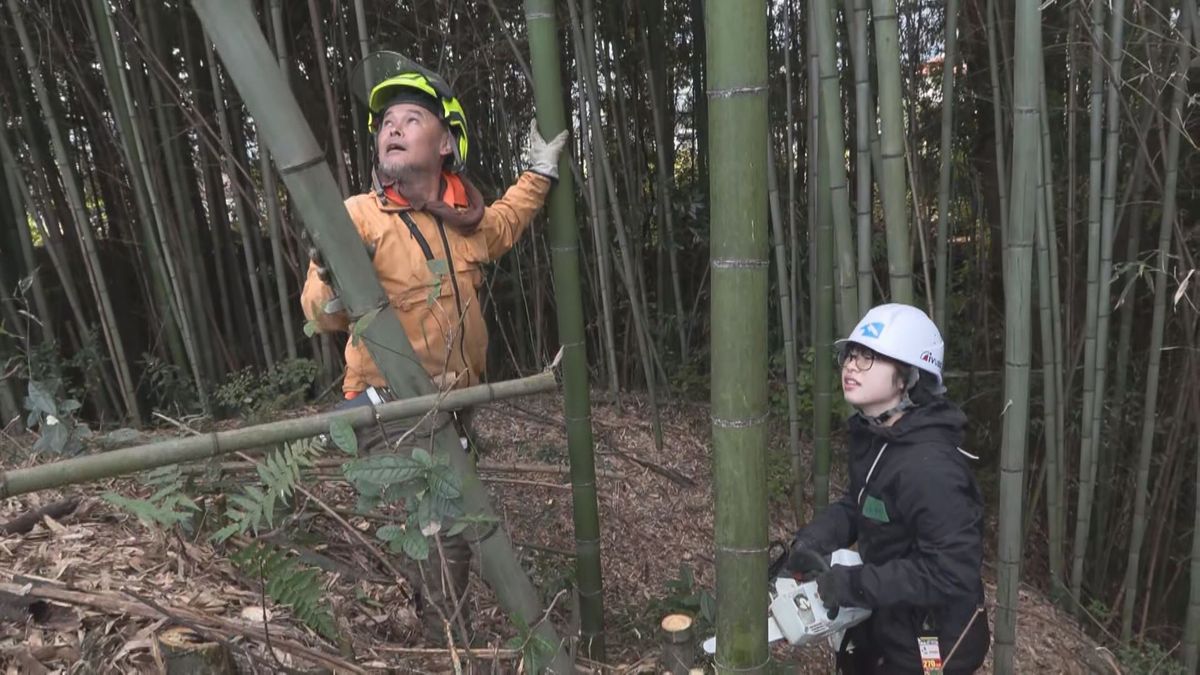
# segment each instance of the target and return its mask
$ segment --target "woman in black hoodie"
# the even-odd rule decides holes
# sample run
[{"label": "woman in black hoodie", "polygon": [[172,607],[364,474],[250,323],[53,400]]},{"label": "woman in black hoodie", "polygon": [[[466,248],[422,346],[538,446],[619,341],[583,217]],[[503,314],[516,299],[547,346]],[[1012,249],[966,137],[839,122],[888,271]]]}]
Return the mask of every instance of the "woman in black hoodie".
[{"label": "woman in black hoodie", "polygon": [[[966,417],[956,405],[945,399],[941,376],[944,345],[936,326],[922,311],[908,305],[888,304],[870,310],[847,339],[838,342],[844,398],[858,411],[848,422],[849,487],[843,496],[797,532],[787,564],[791,572],[817,579],[818,591],[833,615],[839,605],[872,609],[872,617],[847,631],[838,656],[839,672],[861,674],[972,673],[981,666],[990,645],[981,574],[983,547],[983,502],[962,445]],[[856,543],[864,565],[854,567],[829,566],[829,553]]]}]

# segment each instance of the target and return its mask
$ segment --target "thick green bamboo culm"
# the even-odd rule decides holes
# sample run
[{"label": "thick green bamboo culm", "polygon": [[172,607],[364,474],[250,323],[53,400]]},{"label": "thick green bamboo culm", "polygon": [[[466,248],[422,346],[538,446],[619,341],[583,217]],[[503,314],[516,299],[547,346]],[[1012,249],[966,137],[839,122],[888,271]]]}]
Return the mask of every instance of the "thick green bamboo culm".
[{"label": "thick green bamboo culm", "polygon": [[841,321],[838,332],[848,333],[859,319],[856,253],[854,243],[845,158],[845,136],[840,87],[840,74],[837,66],[838,58],[834,42],[836,34],[833,6],[830,0],[812,0],[810,20],[815,21],[816,25],[820,95],[817,103],[820,107],[820,143],[827,148],[822,166],[827,172],[828,190],[822,193],[829,200],[834,238],[836,261],[836,280]]},{"label": "thick green bamboo culm", "polygon": [[873,0],[872,5],[878,75],[881,161],[880,193],[886,227],[890,292],[891,302],[912,304],[914,300],[907,198],[907,179],[905,155],[905,129],[901,84],[902,80],[900,64],[898,19],[895,0]]},{"label": "thick green bamboo culm", "polygon": [[327,433],[335,420],[344,420],[356,429],[379,422],[417,418],[431,411],[445,412],[512,398],[554,391],[557,387],[556,374],[548,371],[530,377],[420,396],[369,407],[363,407],[159,442],[74,458],[0,473],[0,499],[47,489],[102,480],[178,463],[194,461],[311,437]]},{"label": "thick green bamboo culm", "polygon": [[947,0],[945,12],[945,46],[943,64],[940,157],[937,222],[938,226],[935,251],[936,267],[935,297],[933,310],[935,322],[944,333],[947,329],[946,316],[946,302],[948,279],[951,271],[948,250],[948,235],[953,225],[950,209],[951,172],[953,164],[954,71],[957,63],[957,38],[958,0]]},{"label": "thick green bamboo culm", "polygon": [[1179,23],[1180,33],[1177,51],[1177,64],[1173,83],[1174,88],[1167,120],[1167,147],[1164,162],[1163,198],[1159,232],[1157,265],[1154,271],[1154,300],[1141,431],[1134,498],[1133,518],[1123,591],[1121,639],[1127,642],[1132,638],[1133,616],[1139,585],[1138,575],[1148,516],[1146,512],[1154,438],[1157,427],[1157,406],[1165,323],[1171,247],[1177,212],[1178,171],[1183,104],[1187,96],[1188,70],[1191,62],[1189,12],[1182,12]]},{"label": "thick green bamboo culm", "polygon": [[[582,274],[580,265],[573,177],[569,152],[564,152],[559,161],[559,180],[549,195],[551,261],[554,275],[559,337],[563,346],[564,408],[572,484],[574,533],[576,546],[576,567],[583,653],[593,660],[603,661],[605,651],[599,522],[583,308]],[[553,0],[525,0],[536,110],[542,135],[550,139],[568,127],[563,105],[559,42]]]},{"label": "thick green bamboo culm", "polygon": [[[249,5],[218,0],[193,0],[192,4],[252,115],[271,122],[260,126],[260,135],[271,154],[313,241],[332,270],[336,289],[356,321],[376,310],[391,306],[343,203],[340,192],[323,154],[274,60]],[[542,610],[537,591],[524,571],[505,529],[501,528],[477,543],[483,578],[493,587],[502,609],[534,628],[536,634],[558,648],[550,665],[556,673],[571,673],[571,663],[555,628],[542,619]],[[381,310],[359,331],[373,358],[392,390],[405,397],[433,393],[435,387],[417,358],[395,312]],[[445,426],[432,437],[434,451],[446,457],[462,479],[464,508],[468,513],[496,516],[469,455],[462,452],[457,433]]]},{"label": "thick green bamboo culm", "polygon": [[711,406],[714,486],[717,648],[715,662],[717,673],[763,673],[769,661],[766,639],[767,594],[763,592],[767,566],[768,524],[766,482],[768,269],[767,174],[767,5],[763,0],[709,0],[704,3],[707,44],[707,84],[711,222]]},{"label": "thick green bamboo culm", "polygon": [[1003,416],[1001,457],[997,562],[998,583],[995,621],[994,672],[1006,675],[1014,672],[1019,579],[1022,560],[1022,508],[1025,497],[1024,472],[1027,452],[1030,390],[1030,366],[1032,334],[1031,285],[1033,274],[1033,242],[1038,202],[1043,200],[1037,188],[1041,166],[1039,109],[1041,26],[1038,0],[1016,0],[1014,32],[1021,37],[1021,48],[1015,52],[1013,99],[1013,156],[1008,246],[1004,260],[1005,318],[1005,378],[1004,399],[1007,403]]}]

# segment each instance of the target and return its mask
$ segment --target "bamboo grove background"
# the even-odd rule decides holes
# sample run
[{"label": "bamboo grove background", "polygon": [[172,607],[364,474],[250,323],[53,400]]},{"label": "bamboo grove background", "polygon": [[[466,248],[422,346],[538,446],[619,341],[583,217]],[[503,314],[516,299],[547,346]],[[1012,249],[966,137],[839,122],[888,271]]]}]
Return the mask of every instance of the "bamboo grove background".
[{"label": "bamboo grove background", "polygon": [[[710,172],[709,156],[729,156],[728,138],[709,138],[710,68],[727,84],[753,80],[730,49],[709,55],[703,0],[557,1],[561,71],[572,135],[588,352],[597,390],[645,393],[646,405],[706,391],[710,342],[731,319],[708,311],[719,269],[710,265],[710,204],[725,214],[760,213],[738,195],[767,198],[769,249],[739,245],[736,228],[722,230],[720,250],[767,256],[770,409],[788,421],[788,435],[768,456],[794,473],[796,511],[828,501],[836,393],[829,347],[870,305],[887,299],[928,308],[946,335],[950,390],[973,418],[969,450],[981,456],[981,481],[998,515],[997,571],[1014,580],[1016,567],[1115,641],[1151,639],[1195,662],[1200,624],[1200,461],[1200,355],[1198,351],[1197,119],[1189,87],[1200,29],[1194,0],[1031,3],[1027,0],[842,0],[773,0],[767,4],[767,127],[751,114],[739,134],[766,138],[766,186],[737,185],[743,176]],[[0,412],[7,421],[20,414],[27,381],[57,381],[95,425],[148,422],[150,411],[231,413],[241,404],[224,393],[249,370],[275,372],[317,396],[339,386],[341,339],[305,336],[296,304],[308,258],[300,224],[256,134],[259,121],[249,116],[188,3],[143,0],[4,1],[0,26],[0,319]],[[533,100],[523,6],[516,1],[253,0],[252,5],[345,195],[368,185],[370,140],[348,73],[372,48],[397,48],[446,74],[470,115],[473,179],[493,198],[515,179]],[[556,309],[547,228],[537,227],[488,276],[492,378],[537,371],[557,352]],[[996,637],[999,662],[1013,639],[1004,617],[1016,587],[1002,585]]]}]

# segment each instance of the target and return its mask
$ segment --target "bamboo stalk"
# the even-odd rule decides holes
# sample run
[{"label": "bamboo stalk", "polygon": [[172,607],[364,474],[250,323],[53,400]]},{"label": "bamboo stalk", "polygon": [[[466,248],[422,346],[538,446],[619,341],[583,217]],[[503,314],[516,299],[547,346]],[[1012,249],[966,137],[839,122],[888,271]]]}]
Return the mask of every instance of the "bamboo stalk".
[{"label": "bamboo stalk", "polygon": [[[252,227],[247,217],[243,200],[235,194],[232,201],[234,206],[233,213],[235,228],[239,230],[241,236],[244,260],[247,273],[246,281],[250,288],[253,305],[253,313],[258,329],[259,345],[268,368],[274,365],[274,356],[266,321],[266,312],[257,276],[253,248],[250,241]],[[211,43],[206,42],[206,46],[215,105],[215,113],[218,120],[222,146],[222,154],[221,159],[225,176],[232,186],[238,181],[233,152],[232,134],[228,120],[224,96],[222,90],[218,66]]]},{"label": "bamboo stalk", "polygon": [[0,474],[0,499],[51,488],[96,481],[178,463],[213,457],[253,448],[316,436],[328,432],[334,420],[344,420],[357,428],[379,421],[383,422],[417,417],[433,410],[453,410],[521,396],[552,391],[557,387],[554,374],[547,372],[521,379],[454,390],[444,394],[431,394],[379,405],[317,415],[121,449],[25,468],[10,470]]},{"label": "bamboo stalk", "polygon": [[836,34],[833,8],[830,0],[813,0],[810,21],[816,22],[816,28],[820,94],[817,103],[821,108],[821,142],[828,150],[823,167],[827,170],[828,192],[824,193],[829,203],[836,261],[835,267],[840,321],[839,332],[848,333],[859,319],[856,252],[854,246],[845,158],[846,152],[840,86],[840,76],[837,66],[838,58],[834,41]]},{"label": "bamboo stalk", "polygon": [[1082,586],[1083,564],[1086,557],[1093,511],[1093,496],[1098,474],[1107,366],[1109,331],[1113,234],[1115,225],[1115,205],[1118,171],[1121,111],[1119,95],[1123,56],[1124,0],[1114,0],[1112,4],[1112,20],[1108,59],[1110,75],[1105,106],[1107,132],[1103,172],[1103,189],[1099,228],[1097,277],[1094,285],[1089,272],[1089,290],[1094,286],[1096,299],[1088,298],[1096,307],[1096,321],[1092,368],[1085,362],[1085,387],[1087,371],[1094,371],[1091,404],[1085,403],[1082,424],[1086,430],[1090,428],[1090,445],[1088,473],[1081,482],[1075,541],[1072,586],[1072,597],[1078,600]]},{"label": "bamboo stalk", "polygon": [[590,122],[599,112],[591,103],[598,98],[596,77],[586,46],[591,43],[583,35],[580,24],[577,0],[568,0],[567,4],[576,58],[580,90],[586,93],[579,109],[588,122],[586,128],[581,121],[580,135],[583,139],[587,161],[587,189],[592,211],[592,231],[597,260],[596,264],[601,308],[602,340],[603,350],[606,357],[609,393],[619,402],[620,388],[612,305],[611,263],[609,262],[610,244],[607,233],[608,217],[603,174],[597,160],[597,145],[605,141],[594,133],[598,126]]},{"label": "bamboo stalk", "polygon": [[785,360],[785,379],[788,403],[789,449],[793,478],[792,507],[798,522],[803,517],[804,475],[800,444],[800,426],[797,381],[796,346],[794,332],[793,307],[788,276],[785,223],[782,217],[778,184],[778,171],[774,161],[772,145],[768,137],[767,148],[768,194],[776,272],[776,283],[778,288],[780,317],[783,336],[783,349]]},{"label": "bamboo stalk", "polygon": [[[1183,656],[1184,654],[1185,672],[1195,673],[1200,667],[1200,499],[1194,499],[1195,503],[1194,523],[1192,531],[1190,582],[1190,592],[1183,635],[1184,639]],[[1200,495],[1200,433],[1198,433],[1196,444],[1196,475],[1192,495]]]},{"label": "bamboo stalk", "polygon": [[[655,357],[648,324],[648,314],[644,311],[643,297],[634,268],[633,259],[636,254],[629,241],[616,189],[616,183],[609,156],[603,142],[604,138],[599,116],[600,106],[593,88],[589,87],[588,96],[592,117],[594,148],[597,153],[606,188],[616,231],[616,237],[621,256],[620,272],[629,297],[637,348],[642,366],[653,415],[656,447],[661,449],[663,444],[660,410],[657,401],[657,388],[654,370]],[[594,53],[584,49],[590,62]],[[585,0],[585,22],[589,3]]]},{"label": "bamboo stalk", "polygon": [[957,44],[958,0],[947,0],[945,12],[945,43],[942,79],[942,104],[940,144],[939,148],[940,160],[935,264],[936,274],[934,308],[934,321],[943,332],[948,330],[946,304],[948,280],[951,272],[950,257],[948,249],[948,236],[953,224],[950,209],[951,174],[953,165],[953,139],[954,73],[957,63]]},{"label": "bamboo stalk", "polygon": [[[343,195],[349,195],[350,191],[339,121],[326,54],[325,40],[321,26],[322,22],[317,0],[308,0],[308,8],[314,44],[315,58],[318,66],[319,80],[322,86],[330,135],[332,139],[335,172]],[[281,33],[276,33],[276,47],[281,58],[286,49],[283,45],[285,38]],[[272,12],[279,4],[281,0],[272,0]]]},{"label": "bamboo stalk", "polygon": [[[1187,95],[1188,72],[1191,61],[1189,34],[1189,12],[1182,12],[1180,19],[1176,69],[1172,83],[1174,90],[1167,119],[1167,146],[1164,158],[1164,182],[1158,244],[1158,260],[1154,275],[1154,301],[1137,468],[1132,523],[1123,588],[1121,640],[1128,641],[1132,638],[1133,614],[1138,592],[1139,571],[1147,521],[1146,507],[1155,432],[1157,428],[1157,407],[1167,303],[1167,290],[1173,229],[1177,215],[1178,171],[1183,105]],[[1193,598],[1197,579],[1193,576]],[[1195,534],[1196,543],[1200,543],[1200,534]],[[1194,656],[1191,671],[1195,671]]]},{"label": "bamboo stalk", "polygon": [[748,591],[762,586],[767,563],[767,501],[765,492],[767,395],[766,346],[768,272],[766,179],[767,139],[767,3],[742,0],[709,0],[704,3],[708,42],[708,89],[710,153],[712,314],[712,418],[717,608],[716,672],[761,672],[768,664],[766,637],[766,593]]},{"label": "bamboo stalk", "polygon": [[[600,529],[595,480],[595,470],[579,251],[570,154],[564,152],[559,161],[559,180],[552,190],[548,202],[551,219],[551,253],[555,285],[559,338],[563,345],[564,403],[573,499],[573,516],[582,647],[589,658],[603,661],[605,652],[600,545]],[[528,27],[536,109],[544,137],[551,138],[568,127],[563,104],[558,42],[553,0],[525,0],[525,11]]]},{"label": "bamboo stalk", "polygon": [[101,326],[105,337],[124,405],[125,415],[135,421],[142,418],[120,328],[117,324],[107,284],[101,269],[94,236],[81,191],[77,174],[72,164],[34,49],[27,33],[17,0],[8,0],[8,6],[13,18],[13,26],[17,34],[42,112],[47,124],[53,150],[84,255],[85,264],[93,294],[101,313]]},{"label": "bamboo stalk", "polygon": [[834,379],[832,355],[835,329],[835,300],[834,239],[828,192],[828,148],[823,137],[817,136],[815,152],[817,160],[816,192],[820,196],[816,209],[817,218],[813,238],[814,262],[812,299],[814,306],[813,332],[812,336],[813,354],[812,396],[813,412],[813,499],[814,513],[829,504],[829,483],[832,449],[831,444],[834,386]]},{"label": "bamboo stalk", "polygon": [[856,158],[854,167],[856,184],[855,210],[856,217],[857,271],[858,307],[863,312],[873,305],[872,213],[874,202],[872,177],[871,138],[870,130],[876,123],[874,98],[870,83],[870,65],[867,53],[867,36],[869,23],[867,0],[845,0],[845,14],[850,22],[847,28],[851,46],[855,88],[855,118]]},{"label": "bamboo stalk", "polygon": [[996,25],[997,19],[996,0],[987,0],[985,18],[989,59],[989,76],[991,81],[995,146],[996,151],[997,185],[1000,207],[1000,228],[1001,250],[1006,250],[1009,225],[1008,203],[1008,185],[1009,177],[1006,167],[1006,153],[1004,147],[1003,99],[999,73],[998,41]]},{"label": "bamboo stalk", "polygon": [[880,187],[886,229],[891,301],[910,304],[914,301],[909,227],[906,204],[906,177],[904,115],[902,104],[898,22],[895,0],[872,0],[878,74],[881,164]]},{"label": "bamboo stalk", "polygon": [[[259,153],[264,202],[266,207],[277,298],[279,303],[285,351],[289,359],[298,358],[297,343],[283,252],[284,244],[284,225],[281,210],[281,199],[274,171],[271,165],[270,152],[264,148],[260,148]],[[279,67],[287,83],[291,82],[288,72],[287,40],[284,34],[282,4],[280,0],[271,0],[271,25]],[[333,126],[335,148],[339,149],[336,165],[340,170],[338,175],[343,194],[349,194],[344,163],[340,161],[340,138],[337,134],[337,126],[332,122]],[[315,8],[310,2],[310,10],[313,14],[314,35],[320,36],[319,17],[315,15]],[[318,61],[324,67],[323,45],[317,41]],[[322,80],[328,89],[327,68],[321,67]]]},{"label": "bamboo stalk", "polygon": [[1022,560],[1022,512],[1025,496],[1024,473],[1027,453],[1030,385],[1031,323],[1030,306],[1034,231],[1039,202],[1045,204],[1036,187],[1041,167],[1039,109],[1041,30],[1041,11],[1037,0],[1016,0],[1016,17],[1014,29],[1021,37],[1021,48],[1015,53],[1013,99],[1014,137],[1010,226],[1004,263],[1005,311],[1005,400],[1000,467],[1000,511],[997,554],[998,566],[997,612],[995,622],[994,668],[997,673],[1014,673],[1019,580]]}]

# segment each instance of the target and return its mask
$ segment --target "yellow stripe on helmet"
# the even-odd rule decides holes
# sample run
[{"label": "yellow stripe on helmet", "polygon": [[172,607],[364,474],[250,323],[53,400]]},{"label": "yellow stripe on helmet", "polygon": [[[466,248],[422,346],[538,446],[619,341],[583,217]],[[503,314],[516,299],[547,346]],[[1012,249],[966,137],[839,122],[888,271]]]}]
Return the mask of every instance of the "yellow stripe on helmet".
[{"label": "yellow stripe on helmet", "polygon": [[368,130],[373,133],[377,132],[375,117],[392,98],[394,90],[400,88],[414,89],[424,93],[439,101],[442,106],[442,118],[449,126],[456,139],[454,171],[461,170],[467,159],[469,144],[465,112],[459,100],[451,93],[434,86],[425,76],[416,72],[409,72],[387,78],[372,88],[368,98]]}]

